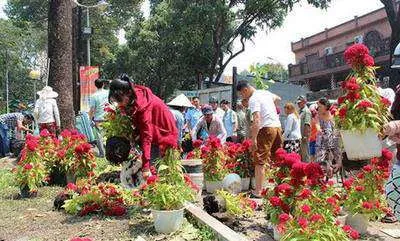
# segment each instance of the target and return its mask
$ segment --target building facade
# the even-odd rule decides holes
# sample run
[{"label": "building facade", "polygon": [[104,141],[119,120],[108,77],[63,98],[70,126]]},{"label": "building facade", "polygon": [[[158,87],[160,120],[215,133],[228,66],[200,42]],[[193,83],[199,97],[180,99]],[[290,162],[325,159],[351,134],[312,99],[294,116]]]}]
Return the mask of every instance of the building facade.
[{"label": "building facade", "polygon": [[291,44],[292,51],[294,52],[296,64],[291,64],[288,66],[289,72],[289,81],[299,84],[306,85],[310,91],[332,90],[337,88],[339,83],[345,79],[350,71],[350,67],[344,62],[344,52],[346,48],[355,43],[362,43],[368,46],[372,55],[375,59],[376,65],[381,67],[377,71],[378,76],[384,84],[388,84],[388,68],[390,68],[390,40],[391,30],[384,7],[359,17],[357,15],[351,20],[313,35]]}]

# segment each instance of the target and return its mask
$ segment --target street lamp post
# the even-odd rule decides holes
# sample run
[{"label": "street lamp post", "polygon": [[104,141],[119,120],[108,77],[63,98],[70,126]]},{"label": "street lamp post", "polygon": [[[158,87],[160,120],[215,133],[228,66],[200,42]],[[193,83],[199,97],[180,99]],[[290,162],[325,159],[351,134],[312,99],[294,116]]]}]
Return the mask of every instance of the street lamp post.
[{"label": "street lamp post", "polygon": [[83,32],[87,37],[87,41],[86,39],[87,45],[87,66],[91,66],[91,62],[90,45],[90,37],[92,33],[92,30],[90,26],[90,19],[89,10],[90,8],[103,7],[108,5],[108,3],[104,0],[99,1],[98,4],[90,6],[81,4],[76,0],[74,0],[72,1],[80,7],[82,7],[86,9],[86,26],[83,31]]},{"label": "street lamp post", "polygon": [[40,71],[36,70],[31,70],[29,74],[29,77],[33,80],[34,88],[33,92],[34,94],[34,103],[36,103],[36,86],[37,82],[40,78]]}]

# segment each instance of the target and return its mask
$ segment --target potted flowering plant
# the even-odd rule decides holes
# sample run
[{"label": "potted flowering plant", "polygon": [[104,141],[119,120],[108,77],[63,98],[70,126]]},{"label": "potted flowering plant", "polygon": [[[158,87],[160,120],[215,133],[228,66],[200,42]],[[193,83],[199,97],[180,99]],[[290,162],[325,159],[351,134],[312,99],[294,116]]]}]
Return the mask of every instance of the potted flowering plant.
[{"label": "potted flowering plant", "polygon": [[[252,146],[251,140],[245,140],[240,144],[236,144],[236,148],[232,148],[235,152],[234,159],[233,157],[234,165],[234,172],[238,174],[241,178],[242,184],[242,191],[246,191],[249,189],[250,185],[250,180],[251,178],[254,174],[254,168],[252,155],[250,151],[251,144]],[[228,145],[228,149],[230,149]]]},{"label": "potted flowering plant", "polygon": [[[298,155],[291,153],[287,153],[280,148],[276,153],[276,161],[272,166],[279,175],[275,177],[276,186],[270,190],[266,190],[262,193],[265,197],[265,211],[270,214],[270,221],[273,225],[274,237],[277,240],[292,240],[296,239],[303,240],[314,240],[309,237],[318,236],[317,240],[325,240],[330,238],[330,233],[334,233],[339,238],[331,240],[347,240],[346,233],[341,230],[336,224],[336,217],[340,211],[340,195],[334,187],[331,181],[327,182],[323,180],[324,174],[320,165],[316,163],[303,163]],[[315,233],[317,227],[326,230],[325,232]]]},{"label": "potted flowering plant", "polygon": [[67,174],[67,182],[74,182],[75,179],[91,177],[95,175],[93,171],[96,166],[95,159],[92,149],[90,144],[86,142],[85,136],[79,133],[75,130],[64,130],[61,134],[63,139],[57,152],[58,162],[64,169]]},{"label": "potted flowering plant", "polygon": [[141,188],[143,191],[143,202],[151,208],[154,221],[154,225],[157,232],[162,233],[169,233],[177,231],[183,223],[183,210],[185,202],[195,200],[195,190],[192,188],[198,188],[192,183],[190,183],[190,179],[184,177],[182,167],[180,161],[180,155],[179,151],[172,149],[168,149],[164,157],[157,163],[158,169],[158,176],[155,175],[148,178],[145,184]]},{"label": "potted flowering plant", "polygon": [[25,146],[21,153],[21,156],[16,168],[14,170],[16,174],[16,181],[19,185],[21,192],[21,197],[29,197],[34,196],[37,192],[37,188],[42,185],[45,179],[48,175],[47,169],[42,161],[38,151],[39,142],[39,138],[28,134],[26,137],[26,141]]},{"label": "potted flowering plant", "polygon": [[195,183],[202,189],[204,185],[204,177],[202,169],[202,165],[203,161],[201,157],[201,147],[204,141],[200,140],[195,140],[192,145],[194,149],[190,152],[187,154],[186,159],[182,160],[182,163],[184,170],[194,183]]},{"label": "potted flowering plant", "polygon": [[208,193],[212,193],[216,190],[222,188],[222,181],[229,172],[226,166],[226,157],[220,141],[217,137],[210,137],[207,141],[205,146],[202,148],[203,166],[203,170],[206,188]]},{"label": "potted flowering plant", "polygon": [[384,193],[384,185],[389,176],[389,165],[394,155],[388,150],[383,148],[381,157],[372,159],[370,164],[363,167],[362,171],[354,178],[352,178],[345,180],[344,185],[347,194],[344,203],[344,205],[350,214],[347,216],[346,223],[352,226],[361,233],[366,233],[368,225],[368,221],[376,220],[382,217],[388,210]]},{"label": "potted flowering plant", "polygon": [[124,137],[131,141],[134,131],[135,131],[131,119],[124,108],[120,106],[111,105],[107,105],[105,108],[106,113],[104,118],[105,122],[101,124],[104,131],[104,136],[107,138],[114,136]]},{"label": "potted flowering plant", "polygon": [[219,190],[216,192],[217,196],[217,197],[221,198],[220,204],[223,204],[225,211],[230,215],[234,217],[250,217],[254,215],[254,211],[257,207],[257,203],[249,198],[243,193],[239,194],[236,195],[223,190]]},{"label": "potted flowering plant", "polygon": [[85,216],[89,214],[97,213],[101,213],[107,216],[121,216],[125,215],[127,211],[123,196],[123,193],[119,186],[109,183],[100,183],[96,185],[92,185],[91,182],[83,179],[82,179],[77,182],[76,186],[73,182],[68,184],[65,191],[71,198],[65,201],[63,207],[67,213],[74,215]]},{"label": "potted flowering plant", "polygon": [[346,94],[338,98],[339,109],[338,114],[335,118],[335,122],[337,126],[341,131],[342,139],[347,155],[350,160],[359,160],[371,158],[380,155],[380,151],[382,147],[377,134],[381,131],[383,125],[388,121],[390,101],[380,96],[375,83],[376,82],[374,60],[369,54],[368,48],[362,44],[354,44],[345,51],[344,57],[346,61],[353,69],[352,73],[348,76],[347,80],[342,83],[342,89],[345,89]]}]

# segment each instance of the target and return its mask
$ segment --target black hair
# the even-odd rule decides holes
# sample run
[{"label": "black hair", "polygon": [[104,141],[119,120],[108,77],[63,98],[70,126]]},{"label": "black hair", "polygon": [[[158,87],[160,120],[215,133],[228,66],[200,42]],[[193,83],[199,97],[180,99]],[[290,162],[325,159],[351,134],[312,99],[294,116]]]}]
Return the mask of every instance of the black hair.
[{"label": "black hair", "polygon": [[221,104],[229,104],[230,102],[229,101],[224,99],[225,100],[221,100],[220,103]]},{"label": "black hair", "polygon": [[198,96],[194,96],[193,98],[192,96],[192,101],[196,99],[200,100],[199,99],[199,97]]},{"label": "black hair", "polygon": [[109,138],[108,137],[106,144],[106,159],[111,163],[115,164],[119,164],[127,160],[128,159],[131,148],[131,146],[129,140],[125,138],[121,137],[114,136]]},{"label": "black hair", "polygon": [[34,121],[34,116],[30,113],[23,113],[25,119],[26,118],[27,120]]},{"label": "black hair", "polygon": [[104,87],[104,86],[107,81],[103,79],[96,79],[94,83],[96,87],[96,88],[100,89]]},{"label": "black hair", "polygon": [[237,92],[238,91],[241,91],[242,89],[251,87],[249,83],[247,82],[249,81],[245,81],[241,80],[243,81],[239,81],[236,87]]},{"label": "black hair", "polygon": [[113,99],[114,100],[118,102],[122,102],[122,96],[131,94],[132,96],[131,95],[132,100],[136,98],[136,96],[132,84],[133,86],[133,81],[126,74],[122,74],[120,77],[112,81],[111,82],[109,88],[109,101],[111,104]]},{"label": "black hair", "polygon": [[318,104],[319,103],[323,105],[328,109],[326,110],[330,110],[331,106],[331,104],[327,98],[321,98],[318,100]]}]

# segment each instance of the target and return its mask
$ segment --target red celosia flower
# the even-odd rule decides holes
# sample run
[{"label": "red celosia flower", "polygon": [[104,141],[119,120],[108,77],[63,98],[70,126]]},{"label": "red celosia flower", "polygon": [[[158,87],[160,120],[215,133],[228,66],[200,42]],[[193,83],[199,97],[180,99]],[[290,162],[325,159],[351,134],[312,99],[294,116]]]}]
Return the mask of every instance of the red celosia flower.
[{"label": "red celosia flower", "polygon": [[369,51],[367,47],[363,44],[355,44],[346,49],[346,50],[344,54],[344,58],[347,64],[351,65],[354,68],[359,68],[363,66],[373,66],[374,64],[373,58],[369,55]]},{"label": "red celosia flower", "polygon": [[61,159],[65,157],[66,153],[67,152],[63,149],[59,150],[57,153],[57,157]]},{"label": "red celosia flower", "polygon": [[344,225],[342,228],[344,232],[345,231],[347,233],[351,231],[352,229],[352,227],[348,225]]},{"label": "red celosia flower", "polygon": [[384,97],[381,97],[381,102],[384,106],[389,107],[391,105],[391,101]]},{"label": "red celosia flower", "polygon": [[158,180],[158,176],[154,175],[149,177],[148,177],[146,181],[148,185],[151,185],[157,182]]},{"label": "red celosia flower", "polygon": [[77,190],[77,186],[73,183],[68,183],[66,187],[67,189],[75,192]]},{"label": "red celosia flower", "polygon": [[308,225],[308,222],[306,218],[300,217],[297,221],[299,225],[302,229],[306,229]]},{"label": "red celosia flower", "polygon": [[31,170],[33,167],[34,166],[29,163],[28,163],[24,165],[24,169],[27,170]]},{"label": "red celosia flower", "polygon": [[44,130],[40,131],[40,135],[39,133],[40,136],[45,138],[50,136],[51,135],[49,131],[46,129],[42,129]]},{"label": "red celosia flower", "polygon": [[290,174],[292,178],[298,179],[302,179],[305,176],[304,169],[306,165],[305,163],[301,162],[297,162],[293,164],[292,167]]},{"label": "red celosia flower", "polygon": [[203,143],[203,141],[201,140],[197,140],[193,141],[193,147],[196,148],[200,148]]},{"label": "red celosia flower", "polygon": [[389,161],[393,159],[393,153],[389,150],[387,148],[383,148],[385,149],[382,149],[382,156],[384,159],[389,160]]},{"label": "red celosia flower", "polygon": [[363,60],[363,64],[366,66],[374,66],[375,62],[374,64],[374,60],[372,56],[368,55],[367,55],[365,56],[364,56]]},{"label": "red celosia flower", "polygon": [[366,172],[371,172],[373,168],[372,167],[371,165],[367,165],[363,167],[363,170]]},{"label": "red celosia flower", "polygon": [[347,108],[345,107],[343,107],[339,109],[339,117],[342,119],[346,118],[347,110]]},{"label": "red celosia flower", "polygon": [[354,178],[348,178],[350,179],[346,179],[343,183],[344,188],[348,190],[350,189],[354,181]]},{"label": "red celosia flower", "polygon": [[351,78],[350,79],[346,81],[345,86],[346,89],[351,91],[355,91],[360,89],[360,85],[357,83],[356,78],[353,77]]},{"label": "red celosia flower", "polygon": [[307,189],[304,189],[300,192],[298,196],[300,197],[298,198],[305,199],[306,199],[310,197],[312,193],[312,192],[311,190],[306,188]]},{"label": "red celosia flower", "polygon": [[121,205],[113,205],[110,209],[105,212],[104,211],[105,215],[110,216],[122,216],[126,214],[126,212],[127,212],[125,207]]},{"label": "red celosia flower", "polygon": [[291,168],[294,163],[301,162],[301,156],[297,153],[288,153],[284,158],[284,165],[290,168]]},{"label": "red celosia flower", "polygon": [[311,209],[310,206],[309,206],[305,204],[306,205],[302,205],[301,208],[300,208],[303,213],[306,214],[310,213]]},{"label": "red celosia flower", "polygon": [[26,145],[29,151],[34,152],[36,149],[39,143],[37,139],[30,139],[32,140],[27,140],[26,143]]},{"label": "red celosia flower", "polygon": [[292,191],[292,187],[288,184],[287,183],[283,183],[283,184],[278,185],[275,190],[275,193],[276,195],[283,194],[287,196],[289,196],[290,195]]},{"label": "red celosia flower", "polygon": [[358,231],[353,229],[352,231],[351,229],[350,236],[351,238],[355,240],[359,239],[360,237],[360,235]]},{"label": "red celosia flower", "polygon": [[362,203],[362,207],[369,210],[373,208],[373,204],[369,202],[366,201]]},{"label": "red celosia flower", "polygon": [[366,100],[362,100],[356,107],[356,108],[366,110],[368,108],[372,107],[373,105],[370,101]]},{"label": "red celosia flower", "polygon": [[279,220],[280,224],[285,223],[290,220],[290,216],[286,213],[283,213],[279,215]]},{"label": "red celosia flower", "polygon": [[266,196],[268,191],[265,187],[261,192],[261,194],[262,196]]},{"label": "red celosia flower", "polygon": [[355,102],[357,100],[361,98],[361,95],[357,92],[350,92],[344,97],[347,99],[351,102]]},{"label": "red celosia flower", "polygon": [[318,163],[312,162],[310,163],[308,163],[305,168],[304,171],[308,179],[313,180],[317,180],[323,177],[324,177],[324,175],[323,171],[321,167]]},{"label": "red celosia flower", "polygon": [[323,216],[319,214],[313,214],[310,219],[311,222],[317,222],[323,220]]},{"label": "red celosia flower", "polygon": [[340,105],[345,101],[345,97],[343,96],[338,97],[338,101],[337,99],[338,105]]},{"label": "red celosia flower", "polygon": [[330,197],[326,199],[327,203],[333,206],[335,206],[337,202],[337,199],[333,197]]},{"label": "red celosia flower", "polygon": [[282,201],[279,197],[275,196],[274,196],[270,198],[269,201],[273,207],[278,207],[282,205]]},{"label": "red celosia flower", "polygon": [[362,186],[356,186],[355,189],[356,191],[360,192],[365,190],[366,189]]},{"label": "red celosia flower", "polygon": [[363,179],[364,178],[364,174],[365,173],[361,172],[357,174],[357,178],[359,179]]}]

